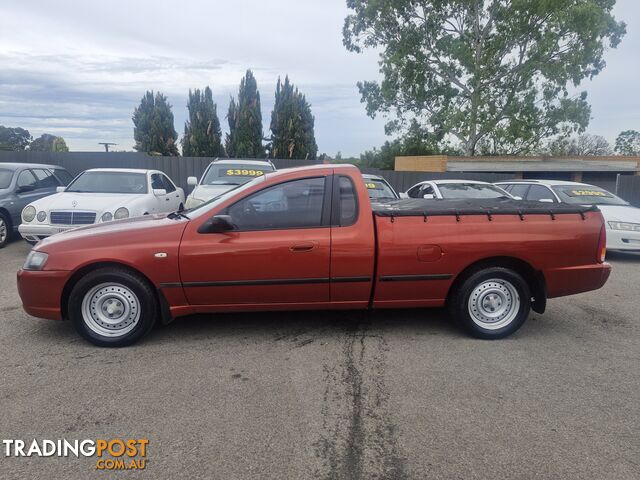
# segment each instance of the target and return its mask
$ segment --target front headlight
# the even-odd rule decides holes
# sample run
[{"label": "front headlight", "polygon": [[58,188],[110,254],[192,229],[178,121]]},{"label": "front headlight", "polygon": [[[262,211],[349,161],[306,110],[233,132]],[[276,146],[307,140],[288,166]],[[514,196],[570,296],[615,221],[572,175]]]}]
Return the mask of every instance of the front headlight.
[{"label": "front headlight", "polygon": [[118,220],[120,219],[124,219],[129,217],[129,211],[126,207],[121,207],[116,210],[114,214],[114,219]]},{"label": "front headlight", "polygon": [[204,201],[193,197],[188,197],[185,204],[185,208],[188,209],[194,208],[204,203]]},{"label": "front headlight", "polygon": [[37,215],[37,219],[39,222],[43,222],[46,220],[47,216],[46,212],[44,211],[39,211]]},{"label": "front headlight", "polygon": [[23,211],[22,213],[22,217],[23,221],[28,223],[29,222],[33,221],[36,216],[36,211],[35,207],[31,206],[27,206]]},{"label": "front headlight", "polygon": [[610,228],[614,230],[627,231],[640,232],[640,224],[635,223],[623,222],[618,222],[610,221],[608,223]]},{"label": "front headlight", "polygon": [[101,218],[103,222],[107,222],[112,220],[113,219],[113,215],[109,212],[105,212],[102,216]]},{"label": "front headlight", "polygon": [[23,266],[23,270],[42,270],[48,258],[48,254],[43,252],[35,251],[31,251],[28,255]]}]

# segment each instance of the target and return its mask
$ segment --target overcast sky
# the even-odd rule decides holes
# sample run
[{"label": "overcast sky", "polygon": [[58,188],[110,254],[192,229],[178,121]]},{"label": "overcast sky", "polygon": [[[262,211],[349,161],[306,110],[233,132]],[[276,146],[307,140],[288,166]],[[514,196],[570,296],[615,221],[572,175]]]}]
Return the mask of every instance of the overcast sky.
[{"label": "overcast sky", "polygon": [[[385,141],[383,120],[367,118],[355,82],[378,77],[376,53],[352,54],[343,48],[341,31],[346,11],[345,0],[183,0],[179,2],[159,0],[111,0],[104,2],[60,0],[26,0],[11,2],[3,1],[0,7],[0,125],[26,127],[34,137],[46,132],[64,136],[71,150],[100,150],[99,142],[116,142],[119,149],[132,150],[133,142],[132,112],[147,88],[164,92],[173,106],[176,131],[183,133],[188,88],[212,86],[223,130],[228,129],[225,117],[230,95],[237,95],[239,80],[248,67],[254,71],[262,99],[263,118],[267,132],[277,77],[287,75],[306,95],[316,119],[316,136],[320,152],[356,155]],[[618,49],[606,53],[607,68],[594,80],[580,86],[588,91],[592,109],[591,133],[604,135],[612,142],[621,130],[640,129],[640,97],[638,93],[640,34],[640,3],[635,0],[618,0],[615,15],[628,24],[628,32]]]}]

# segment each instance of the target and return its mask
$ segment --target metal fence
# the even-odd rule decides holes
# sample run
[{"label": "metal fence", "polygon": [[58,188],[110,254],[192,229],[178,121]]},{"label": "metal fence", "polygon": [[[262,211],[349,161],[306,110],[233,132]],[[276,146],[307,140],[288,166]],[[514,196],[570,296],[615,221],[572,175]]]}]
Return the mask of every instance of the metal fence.
[{"label": "metal fence", "polygon": [[618,196],[629,202],[636,207],[640,207],[640,176],[634,175],[618,175],[616,187],[616,192]]},{"label": "metal fence", "polygon": [[[62,166],[74,176],[82,171],[93,168],[126,168],[153,169],[165,172],[174,182],[188,193],[187,178],[192,175],[200,178],[205,169],[214,158],[208,157],[169,157],[148,155],[144,153],[130,152],[72,152],[62,153],[22,151],[18,152],[0,151],[0,162],[31,163],[38,163]],[[300,160],[274,159],[273,162],[277,169],[311,165],[321,163],[317,160]]]}]

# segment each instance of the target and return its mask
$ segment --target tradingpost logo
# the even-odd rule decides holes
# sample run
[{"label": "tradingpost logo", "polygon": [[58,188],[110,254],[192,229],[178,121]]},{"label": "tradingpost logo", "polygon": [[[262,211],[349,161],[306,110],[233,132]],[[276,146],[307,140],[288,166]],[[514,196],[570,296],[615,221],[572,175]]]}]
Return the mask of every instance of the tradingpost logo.
[{"label": "tradingpost logo", "polygon": [[142,470],[146,468],[148,439],[127,439],[113,438],[111,439],[96,439],[74,440],[60,439],[52,440],[48,439],[27,441],[16,439],[8,439],[2,440],[5,457],[92,457],[96,458],[95,468],[99,470]]}]

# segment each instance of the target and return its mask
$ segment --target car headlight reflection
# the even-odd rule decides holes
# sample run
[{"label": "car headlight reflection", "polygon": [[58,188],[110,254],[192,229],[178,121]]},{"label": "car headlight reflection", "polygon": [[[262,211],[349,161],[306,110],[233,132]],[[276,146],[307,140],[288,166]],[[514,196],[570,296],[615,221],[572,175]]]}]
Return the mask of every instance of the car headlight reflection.
[{"label": "car headlight reflection", "polygon": [[116,210],[114,214],[114,219],[118,220],[120,219],[124,219],[129,217],[129,211],[126,207],[121,207]]},{"label": "car headlight reflection", "polygon": [[635,232],[640,232],[640,224],[636,223],[622,222],[618,222],[610,221],[608,223],[610,228],[614,230],[626,231]]},{"label": "car headlight reflection", "polygon": [[23,221],[28,223],[29,222],[33,221],[36,216],[36,211],[35,207],[31,206],[27,206],[23,211],[22,213],[22,217]]}]

